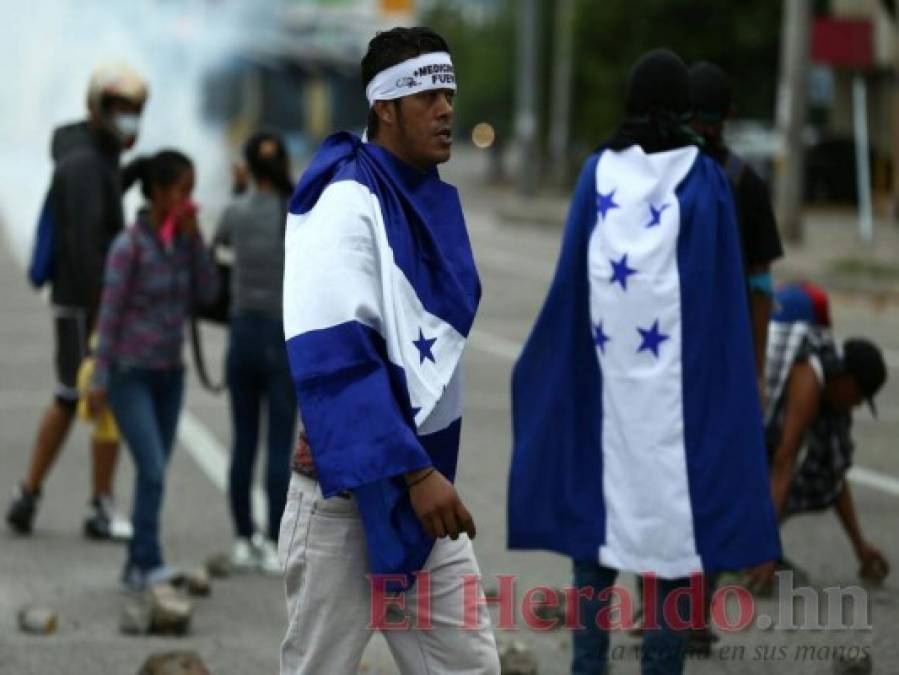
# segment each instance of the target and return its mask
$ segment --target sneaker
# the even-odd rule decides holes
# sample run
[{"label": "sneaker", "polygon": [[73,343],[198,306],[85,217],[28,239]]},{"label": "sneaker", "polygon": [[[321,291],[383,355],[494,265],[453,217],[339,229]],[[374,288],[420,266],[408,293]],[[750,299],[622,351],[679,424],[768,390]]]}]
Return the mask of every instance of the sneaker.
[{"label": "sneaker", "polygon": [[246,538],[237,538],[233,544],[230,556],[230,561],[232,568],[235,572],[252,572],[259,570],[259,561],[254,547],[250,540]]},{"label": "sneaker", "polygon": [[163,564],[148,570],[143,570],[134,566],[126,567],[121,580],[123,589],[128,592],[140,593],[146,591],[154,586],[165,584],[176,584],[183,576],[178,569],[168,565]]},{"label": "sneaker", "polygon": [[89,512],[84,524],[84,530],[86,537],[94,539],[121,541],[126,542],[130,540],[133,535],[133,529],[130,521],[115,510],[112,496],[105,495],[93,499],[89,504]]},{"label": "sneaker", "polygon": [[7,522],[13,530],[20,534],[31,534],[33,522],[37,509],[40,497],[40,492],[32,493],[26,490],[22,484],[17,484],[14,488],[11,502],[7,512],[6,518]]},{"label": "sneaker", "polygon": [[275,576],[282,576],[283,570],[280,563],[276,544],[267,538],[256,532],[251,542],[257,561],[258,569],[265,574]]}]

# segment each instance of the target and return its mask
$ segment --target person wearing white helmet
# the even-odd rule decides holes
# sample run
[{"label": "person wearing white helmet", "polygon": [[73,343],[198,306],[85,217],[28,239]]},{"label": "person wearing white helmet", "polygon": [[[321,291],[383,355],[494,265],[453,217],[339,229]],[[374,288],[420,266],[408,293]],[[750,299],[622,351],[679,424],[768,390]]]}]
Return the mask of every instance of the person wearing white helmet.
[{"label": "person wearing white helmet", "polygon": [[[35,287],[50,284],[54,326],[56,386],[54,399],[41,418],[25,478],[15,486],[7,515],[8,525],[19,534],[31,533],[42,485],[70,431],[78,399],[77,374],[93,328],[101,292],[104,265],[108,248],[124,223],[121,193],[132,181],[124,179],[119,165],[120,155],[136,142],[141,112],[148,95],[147,83],[136,71],[123,64],[105,64],[96,68],[90,78],[87,95],[87,119],[55,129],[51,144],[51,155],[56,165],[42,211],[29,276]],[[93,490],[84,527],[86,536],[99,539],[129,539],[132,525],[113,510],[112,485],[118,454],[118,442],[96,437],[92,442]]]}]

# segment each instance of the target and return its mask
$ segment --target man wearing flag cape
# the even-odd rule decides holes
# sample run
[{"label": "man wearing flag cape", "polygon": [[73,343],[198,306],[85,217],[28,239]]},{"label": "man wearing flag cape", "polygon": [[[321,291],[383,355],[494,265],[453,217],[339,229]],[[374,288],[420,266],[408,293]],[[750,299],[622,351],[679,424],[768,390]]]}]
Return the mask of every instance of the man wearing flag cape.
[{"label": "man wearing flag cape", "polygon": [[[689,612],[687,587],[692,575],[750,567],[779,557],[779,538],[766,478],[765,450],[737,225],[728,180],[689,129],[688,71],[678,56],[659,49],[640,58],[629,76],[625,120],[614,136],[586,161],[575,190],[555,277],[544,306],[513,372],[513,450],[508,509],[510,549],[548,549],[573,558],[583,629],[575,631],[572,674],[604,673],[609,645],[606,619],[618,570],[658,578],[644,599],[643,673],[681,673],[687,632],[675,630],[679,620],[703,615],[701,600]],[[627,614],[626,603],[619,596],[616,608]],[[697,578],[692,587],[699,593],[704,586]]]},{"label": "man wearing flag cape", "polygon": [[[289,625],[280,656],[282,675],[355,674],[372,631],[381,627],[401,673],[500,673],[488,612],[479,588],[476,620],[463,616],[463,584],[479,574],[469,537],[475,534],[474,522],[453,487],[460,436],[462,404],[461,358],[480,298],[480,288],[457,191],[440,180],[435,165],[449,160],[455,76],[445,40],[426,28],[396,28],[373,37],[361,66],[370,108],[366,142],[349,133],[336,133],[324,142],[296,187],[287,221],[284,293],[284,326],[290,365],[308,440],[297,457],[279,539],[279,553],[285,572]],[[401,621],[384,614],[384,589],[407,588]]]}]

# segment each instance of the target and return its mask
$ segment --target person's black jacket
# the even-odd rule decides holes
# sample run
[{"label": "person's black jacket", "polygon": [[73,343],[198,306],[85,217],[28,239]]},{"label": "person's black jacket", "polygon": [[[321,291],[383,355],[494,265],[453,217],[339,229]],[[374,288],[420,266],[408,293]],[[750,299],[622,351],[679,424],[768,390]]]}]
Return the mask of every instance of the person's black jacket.
[{"label": "person's black jacket", "polygon": [[123,226],[122,186],[119,165],[120,150],[114,140],[92,129],[86,121],[59,127],[54,132],[50,149],[55,167],[48,197],[55,228],[54,247],[54,262],[51,297],[53,304],[83,308],[95,317],[101,293],[106,254],[113,240]]}]

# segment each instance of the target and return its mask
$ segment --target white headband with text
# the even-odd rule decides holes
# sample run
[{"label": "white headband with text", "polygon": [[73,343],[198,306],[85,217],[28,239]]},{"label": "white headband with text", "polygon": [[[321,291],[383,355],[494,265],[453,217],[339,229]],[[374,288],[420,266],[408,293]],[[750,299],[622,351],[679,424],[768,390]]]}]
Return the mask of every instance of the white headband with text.
[{"label": "white headband with text", "polygon": [[435,89],[445,89],[456,90],[456,83],[453,65],[449,54],[445,52],[433,52],[420,55],[379,72],[370,82],[366,88],[366,97],[371,108],[377,100],[392,100]]}]

